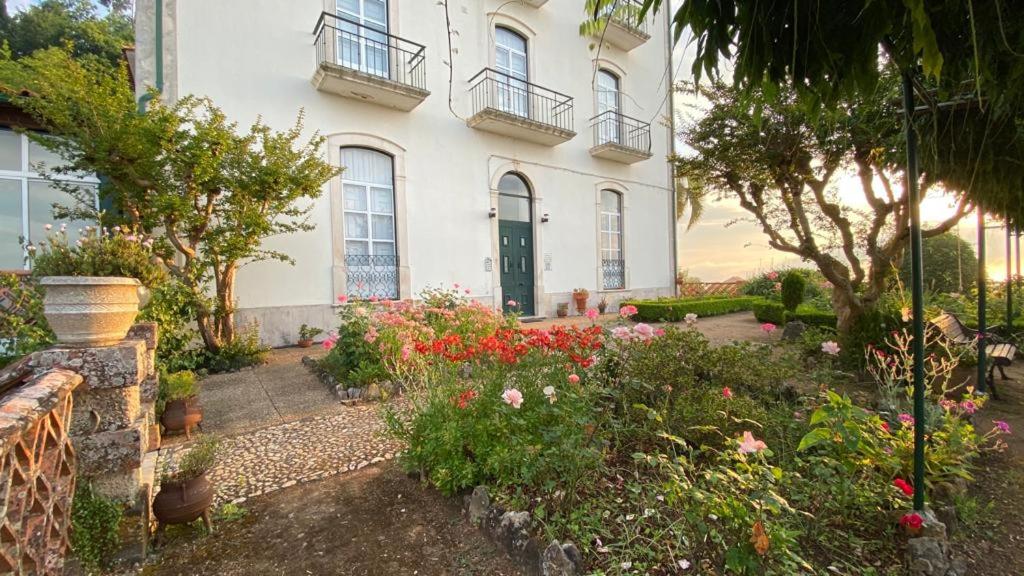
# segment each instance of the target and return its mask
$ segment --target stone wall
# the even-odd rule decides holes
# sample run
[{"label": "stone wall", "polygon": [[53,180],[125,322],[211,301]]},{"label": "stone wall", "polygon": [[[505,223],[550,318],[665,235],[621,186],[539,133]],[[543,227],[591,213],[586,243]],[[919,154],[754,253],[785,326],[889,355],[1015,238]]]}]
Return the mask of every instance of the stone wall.
[{"label": "stone wall", "polygon": [[76,456],[69,435],[73,417],[73,392],[84,379],[70,370],[50,369],[38,373],[27,382],[8,392],[0,401],[0,574],[23,574],[58,575],[62,573],[70,529],[71,502],[75,484]]}]

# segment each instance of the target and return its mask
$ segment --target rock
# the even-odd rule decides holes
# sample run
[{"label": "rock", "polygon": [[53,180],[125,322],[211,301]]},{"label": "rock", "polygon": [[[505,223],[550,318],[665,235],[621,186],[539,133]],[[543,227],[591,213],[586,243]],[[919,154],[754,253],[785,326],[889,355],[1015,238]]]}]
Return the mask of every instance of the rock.
[{"label": "rock", "polygon": [[[578,573],[578,567],[573,560],[566,552],[564,547],[560,545],[558,541],[553,540],[550,545],[545,548],[541,557],[541,576],[576,576]],[[571,547],[575,550],[575,546]]]},{"label": "rock", "polygon": [[369,384],[364,390],[364,398],[368,400],[379,400],[382,396],[381,388],[376,384]]},{"label": "rock", "polygon": [[947,530],[945,524],[940,521],[933,510],[927,508],[919,513],[923,520],[920,536],[925,537],[934,538],[943,542],[947,542]]},{"label": "rock", "polygon": [[910,576],[947,576],[950,566],[947,557],[947,546],[945,542],[935,538],[927,537],[911,538],[907,544],[907,563]]},{"label": "rock", "polygon": [[363,390],[359,388],[352,387],[347,390],[348,396],[351,399],[357,399],[361,398],[363,394]]},{"label": "rock", "polygon": [[467,511],[470,523],[475,526],[479,526],[486,516],[490,507],[490,500],[488,491],[486,487],[481,485],[476,487],[473,491],[470,497]]},{"label": "rock", "polygon": [[528,512],[520,511],[522,512],[507,512],[503,514],[500,520],[499,529],[500,538],[498,539],[505,547],[510,554],[518,554],[524,551],[530,538],[529,531],[531,523],[531,519]]},{"label": "rock", "polygon": [[943,506],[935,510],[935,516],[945,527],[947,535],[951,536],[956,532],[958,525],[958,519],[955,506],[951,505]]},{"label": "rock", "polygon": [[348,392],[339,384],[335,390],[336,396],[341,400],[345,400],[349,399]]},{"label": "rock", "polygon": [[579,572],[582,572],[583,562],[582,554],[573,542],[568,542],[568,541],[562,545],[563,550],[568,558],[572,561],[577,568]]},{"label": "rock", "polygon": [[787,341],[794,341],[798,339],[803,335],[807,328],[806,324],[801,321],[800,320],[787,322],[783,331],[782,340]]}]

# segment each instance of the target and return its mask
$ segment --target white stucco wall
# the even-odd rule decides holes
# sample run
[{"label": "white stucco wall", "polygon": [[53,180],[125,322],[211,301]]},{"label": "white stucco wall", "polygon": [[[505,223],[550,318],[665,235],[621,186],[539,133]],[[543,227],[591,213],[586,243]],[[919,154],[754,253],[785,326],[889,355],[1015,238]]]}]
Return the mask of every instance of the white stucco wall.
[{"label": "white stucco wall", "polygon": [[[382,139],[403,154],[406,202],[407,251],[401,257],[408,270],[410,296],[426,286],[459,282],[471,289],[473,297],[500,303],[497,275],[485,270],[484,261],[495,251],[490,189],[502,172],[515,168],[534,185],[536,262],[538,313],[553,315],[556,301],[568,301],[567,293],[580,286],[599,293],[598,191],[606,185],[624,191],[624,239],[627,280],[626,294],[669,294],[673,287],[672,206],[669,171],[665,159],[670,149],[666,13],[659,14],[650,25],[651,40],[627,53],[607,45],[600,49],[600,60],[621,73],[622,113],[651,122],[652,158],[630,165],[590,157],[593,137],[589,122],[596,108],[592,82],[597,41],[579,36],[584,0],[551,0],[539,9],[501,0],[450,0],[454,70],[449,111],[448,44],[443,6],[432,0],[391,0],[391,33],[426,46],[428,98],[410,113],[317,91],[309,82],[316,66],[312,29],[322,9],[333,10],[334,0],[219,0],[211,2],[165,0],[175,34],[167,38],[169,93],[207,96],[244,127],[260,116],[271,126],[284,129],[293,123],[300,108],[306,111],[305,129],[331,136],[332,149],[351,142]],[[295,257],[295,267],[276,262],[250,264],[240,272],[237,291],[243,318],[259,318],[270,343],[286,342],[299,322],[328,323],[333,298],[345,288],[334,283],[342,249],[332,237],[330,185],[311,212],[316,231],[271,239],[268,244]],[[464,121],[472,114],[468,80],[486,66],[493,65],[493,30],[496,23],[516,29],[529,39],[530,81],[573,97],[575,139],[551,148],[469,128]],[[139,2],[140,30],[151,30],[152,0]],[[552,268],[545,271],[544,256],[549,254]],[[542,213],[550,214],[550,222],[540,223]],[[152,39],[140,33],[139,44]]]}]

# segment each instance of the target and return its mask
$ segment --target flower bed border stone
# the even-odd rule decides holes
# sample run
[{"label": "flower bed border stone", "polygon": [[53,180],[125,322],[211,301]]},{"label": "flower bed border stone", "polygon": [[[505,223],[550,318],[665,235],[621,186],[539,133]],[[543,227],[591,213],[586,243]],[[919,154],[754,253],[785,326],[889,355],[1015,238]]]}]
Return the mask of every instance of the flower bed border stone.
[{"label": "flower bed border stone", "polygon": [[377,401],[389,398],[401,393],[401,385],[388,382],[377,384],[371,384],[365,387],[356,387],[346,386],[345,382],[340,382],[329,372],[323,369],[317,360],[309,356],[302,356],[301,361],[344,405],[354,405],[372,401]]}]

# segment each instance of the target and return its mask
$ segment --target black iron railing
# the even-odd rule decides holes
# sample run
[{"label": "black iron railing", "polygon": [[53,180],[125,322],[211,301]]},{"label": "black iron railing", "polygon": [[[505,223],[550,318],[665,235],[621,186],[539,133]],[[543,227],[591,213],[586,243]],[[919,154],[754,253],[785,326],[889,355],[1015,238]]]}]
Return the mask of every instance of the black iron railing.
[{"label": "black iron railing", "polygon": [[350,298],[361,299],[373,297],[384,299],[399,299],[399,261],[397,256],[345,255],[347,293]]},{"label": "black iron railing", "polygon": [[327,63],[390,80],[403,85],[426,90],[426,67],[424,46],[334,14],[323,12],[314,28],[317,66]]},{"label": "black iron railing", "polygon": [[616,260],[602,259],[603,288],[607,290],[625,289],[625,264],[624,260]]},{"label": "black iron railing", "polygon": [[473,115],[490,108],[560,129],[573,130],[573,98],[560,93],[528,82],[491,68],[484,68],[470,80],[470,90],[473,103]]},{"label": "black iron railing", "polygon": [[649,28],[646,19],[641,19],[640,15],[642,3],[636,0],[620,0],[616,3],[610,4],[604,15],[606,17],[610,14],[611,20],[646,36],[650,36]]},{"label": "black iron railing", "polygon": [[620,145],[642,153],[649,153],[651,146],[650,124],[646,122],[624,115],[614,110],[608,110],[591,118],[591,124],[593,129],[595,146],[611,143]]}]

